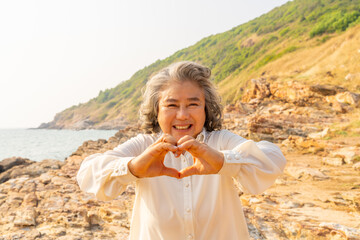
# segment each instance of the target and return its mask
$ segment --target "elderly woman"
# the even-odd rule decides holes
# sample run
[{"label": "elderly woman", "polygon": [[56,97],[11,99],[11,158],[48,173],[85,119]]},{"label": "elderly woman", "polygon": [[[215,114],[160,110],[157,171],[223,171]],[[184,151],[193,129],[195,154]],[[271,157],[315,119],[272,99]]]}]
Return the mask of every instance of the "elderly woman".
[{"label": "elderly woman", "polygon": [[249,239],[246,223],[240,201],[234,184],[235,180],[243,191],[256,195],[267,189],[282,172],[286,161],[278,146],[266,141],[256,142],[248,140],[226,130],[221,130],[222,109],[219,96],[210,80],[211,73],[208,68],[193,62],[178,62],[163,69],[148,81],[140,113],[143,126],[150,134],[140,134],[115,148],[102,154],[95,154],[86,158],[82,163],[77,178],[80,188],[95,195],[99,200],[112,200],[123,192],[127,184],[134,182],[136,186],[136,193],[129,239],[142,240],[173,240],[188,239],[211,240]]}]

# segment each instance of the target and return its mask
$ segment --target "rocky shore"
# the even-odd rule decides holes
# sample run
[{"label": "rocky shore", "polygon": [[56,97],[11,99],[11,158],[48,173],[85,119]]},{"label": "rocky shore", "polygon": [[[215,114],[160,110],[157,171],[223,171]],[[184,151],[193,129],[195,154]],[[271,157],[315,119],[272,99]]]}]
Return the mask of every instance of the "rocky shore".
[{"label": "rocky shore", "polygon": [[[267,79],[253,80],[253,86],[238,103],[226,107],[224,119],[225,128],[245,137],[256,140],[268,140],[276,143],[280,146],[288,161],[285,172],[272,187],[260,195],[249,195],[239,192],[252,239],[360,239],[360,121],[360,95],[340,87],[328,85],[318,85],[306,86],[296,82],[279,82]],[[19,239],[127,239],[134,196],[134,186],[129,185],[124,193],[115,200],[108,202],[98,201],[90,194],[82,192],[77,186],[75,177],[81,161],[88,155],[109,150],[138,133],[138,127],[126,127],[108,140],[87,141],[63,162],[50,159],[39,162],[34,162],[28,159],[16,158],[6,159],[0,162],[0,240]]]}]

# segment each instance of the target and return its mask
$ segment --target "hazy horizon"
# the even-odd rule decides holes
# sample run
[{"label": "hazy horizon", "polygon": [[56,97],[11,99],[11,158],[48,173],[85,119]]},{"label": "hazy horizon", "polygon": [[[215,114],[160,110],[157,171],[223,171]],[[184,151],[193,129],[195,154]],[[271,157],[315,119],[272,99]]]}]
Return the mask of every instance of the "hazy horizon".
[{"label": "hazy horizon", "polygon": [[94,1],[29,1],[22,0],[18,1],[4,1],[0,3],[0,28],[2,35],[0,42],[0,62],[2,69],[0,73],[0,106],[1,112],[0,129],[13,128],[37,128],[41,123],[52,121],[56,113],[74,105],[84,103],[97,96],[99,91],[114,87],[122,81],[128,79],[137,71],[159,59],[164,59],[179,50],[192,45],[207,36],[227,31],[234,27],[249,21],[287,2],[287,0],[257,0],[249,2],[228,0],[224,1],[170,1],[160,0],[148,2],[143,0],[128,2],[111,0],[106,2]]}]

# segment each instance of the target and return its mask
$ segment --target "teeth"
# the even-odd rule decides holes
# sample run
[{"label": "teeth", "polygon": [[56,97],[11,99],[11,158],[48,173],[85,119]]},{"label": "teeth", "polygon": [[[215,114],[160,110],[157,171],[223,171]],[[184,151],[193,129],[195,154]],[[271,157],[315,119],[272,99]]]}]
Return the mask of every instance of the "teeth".
[{"label": "teeth", "polygon": [[191,125],[188,125],[184,126],[173,126],[177,129],[180,130],[184,130],[189,128],[190,126]]}]

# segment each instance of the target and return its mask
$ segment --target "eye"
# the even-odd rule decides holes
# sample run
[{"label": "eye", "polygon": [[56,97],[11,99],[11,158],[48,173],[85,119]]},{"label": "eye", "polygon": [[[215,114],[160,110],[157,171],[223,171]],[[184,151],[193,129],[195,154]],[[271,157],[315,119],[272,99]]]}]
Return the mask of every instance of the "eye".
[{"label": "eye", "polygon": [[168,104],[167,107],[170,107],[173,108],[178,106],[175,104]]},{"label": "eye", "polygon": [[199,104],[197,103],[190,103],[189,106],[199,106]]}]

